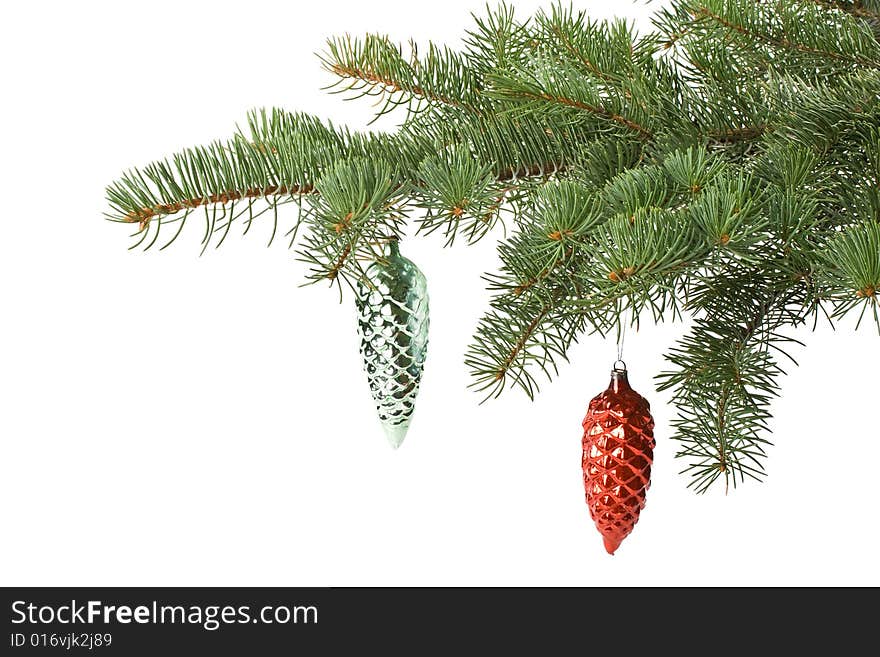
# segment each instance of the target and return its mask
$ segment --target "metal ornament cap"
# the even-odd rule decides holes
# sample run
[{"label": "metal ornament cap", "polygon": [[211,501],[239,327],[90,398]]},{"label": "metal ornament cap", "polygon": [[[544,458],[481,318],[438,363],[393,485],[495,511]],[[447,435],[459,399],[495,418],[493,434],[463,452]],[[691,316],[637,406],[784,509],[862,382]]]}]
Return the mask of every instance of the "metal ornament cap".
[{"label": "metal ornament cap", "polygon": [[587,413],[583,421],[582,464],[586,502],[591,516],[602,537],[606,551],[612,555],[634,528],[645,505],[655,444],[653,433],[654,425],[648,401],[632,389],[629,383],[626,369],[615,365],[608,388],[591,400]]},{"label": "metal ornament cap", "polygon": [[410,424],[421,379],[427,351],[429,320],[427,286],[425,277],[415,264],[400,254],[397,241],[393,240],[388,245],[382,258],[367,267],[364,278],[357,284],[358,330],[360,337],[360,350],[370,389],[382,427],[390,445],[396,449],[403,443]]}]

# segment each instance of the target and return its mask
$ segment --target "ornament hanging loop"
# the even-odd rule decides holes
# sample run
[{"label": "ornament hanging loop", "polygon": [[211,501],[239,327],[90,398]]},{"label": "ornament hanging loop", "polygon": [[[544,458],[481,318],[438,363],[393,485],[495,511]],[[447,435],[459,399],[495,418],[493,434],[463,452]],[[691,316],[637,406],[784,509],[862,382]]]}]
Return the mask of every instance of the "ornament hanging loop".
[{"label": "ornament hanging loop", "polygon": [[626,371],[626,366],[623,360],[624,345],[626,336],[627,327],[631,320],[631,313],[630,306],[629,305],[619,313],[620,321],[617,339],[617,359],[614,365],[615,370],[617,370],[617,364],[619,363],[623,364],[623,371]]},{"label": "ornament hanging loop", "polygon": [[626,363],[622,360],[618,358],[613,365],[613,372],[626,373],[627,369]]}]

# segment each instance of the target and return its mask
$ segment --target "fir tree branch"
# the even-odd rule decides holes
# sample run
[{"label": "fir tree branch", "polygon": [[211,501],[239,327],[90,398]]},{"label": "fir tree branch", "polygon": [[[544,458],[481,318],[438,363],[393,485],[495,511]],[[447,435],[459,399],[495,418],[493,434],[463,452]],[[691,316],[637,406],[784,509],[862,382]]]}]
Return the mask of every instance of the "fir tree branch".
[{"label": "fir tree branch", "polygon": [[791,40],[784,36],[776,36],[753,30],[729,17],[726,17],[714,12],[706,6],[698,6],[692,11],[695,18],[703,18],[711,20],[727,29],[754,41],[762,42],[775,48],[812,55],[860,66],[875,68],[880,68],[880,60],[862,57],[841,52],[837,52],[822,48],[813,47]]},{"label": "fir tree branch", "polygon": [[371,85],[379,87],[384,91],[391,93],[405,92],[432,101],[459,107],[464,107],[462,103],[452,98],[427,90],[416,84],[406,84],[405,82],[387,77],[383,77],[381,73],[365,70],[358,68],[335,63],[328,66],[328,70],[343,79],[347,78],[359,80]]},{"label": "fir tree branch", "polygon": [[[532,277],[513,288],[513,292],[514,296],[519,296],[527,292],[549,277],[552,273],[572,257],[574,251],[574,247],[567,247],[561,257],[555,259],[546,267],[535,276]],[[548,234],[548,239],[560,241],[572,235],[571,231],[555,231],[552,233]]]},{"label": "fir tree branch", "polygon": [[652,132],[638,123],[600,105],[595,105],[572,98],[557,96],[544,92],[540,92],[521,89],[516,91],[502,91],[503,95],[507,98],[549,102],[584,111],[614,122],[638,133],[641,137],[650,138],[654,136]]},{"label": "fir tree branch", "polygon": [[507,4],[476,18],[460,53],[430,43],[421,55],[377,35],[331,40],[322,61],[338,78],[336,89],[379,98],[379,115],[403,105],[406,117],[395,134],[353,133],[312,117],[276,110],[251,113],[247,131],[128,172],[107,188],[111,220],[139,225],[135,243],[149,248],[168,232],[171,244],[196,210],[205,217],[203,245],[223,243],[236,221],[248,232],[262,212],[271,212],[277,232],[279,204],[295,201],[300,213],[288,236],[309,269],[306,282],[353,285],[380,254],[382,242],[400,237],[407,223],[417,221],[420,231],[476,242],[500,224],[512,229],[498,247],[499,269],[485,276],[493,296],[465,357],[477,389],[492,397],[512,385],[534,397],[541,372],[550,379],[574,342],[587,331],[606,333],[619,324],[625,307],[638,319],[648,311],[658,323],[692,314],[695,327],[667,354],[673,370],[660,375],[661,387],[674,389],[676,436],[696,490],[704,491],[723,476],[726,484],[762,477],[770,401],[777,393],[778,357],[793,340],[784,333],[823,312],[833,320],[848,315],[880,317],[880,7],[877,3],[810,0],[674,0],[655,20],[657,31],[639,38],[623,22],[600,22],[560,5],[520,22]]},{"label": "fir tree branch", "polygon": [[857,325],[861,322],[866,311],[870,309],[875,323],[880,333],[880,221],[875,220],[859,223],[838,234],[832,239],[823,255],[823,260],[827,267],[820,274],[823,290],[822,294],[835,302],[834,317],[841,317],[853,311],[857,308],[861,308]]},{"label": "fir tree branch", "polygon": [[[766,351],[770,343],[790,341],[775,332],[782,323],[797,321],[785,308],[794,298],[790,290],[763,288],[768,295],[749,313],[731,303],[727,291],[736,294],[736,286],[730,286],[728,290],[716,295],[690,335],[684,338],[667,358],[681,369],[659,375],[658,391],[676,387],[673,400],[679,409],[679,417],[673,423],[677,430],[673,438],[683,444],[679,456],[691,459],[684,471],[692,475],[691,486],[698,492],[706,492],[716,480],[723,477],[726,491],[731,482],[735,487],[747,477],[760,480],[764,473],[763,460],[768,442],[760,433],[767,430],[768,407],[778,388],[773,379],[783,372]],[[700,420],[708,403],[712,406],[712,421]]]},{"label": "fir tree branch", "polygon": [[340,272],[345,265],[352,252],[352,246],[347,244],[339,255],[337,259],[327,271],[325,275],[326,278],[332,281],[336,280],[338,277]]},{"label": "fir tree branch", "polygon": [[567,53],[574,59],[587,71],[592,75],[604,81],[609,82],[613,80],[612,76],[600,70],[596,64],[581,51],[576,48],[568,34],[566,34],[558,24],[552,24],[549,29],[558,40]]},{"label": "fir tree branch", "polygon": [[712,142],[723,144],[732,144],[744,141],[750,141],[758,139],[764,135],[771,127],[767,125],[754,125],[728,129],[717,131],[711,131],[707,133],[707,139]]},{"label": "fir tree branch", "polygon": [[385,36],[369,34],[359,40],[348,35],[328,40],[326,52],[320,56],[324,68],[348,83],[342,89],[360,95],[383,95],[387,99],[377,114],[377,118],[403,103],[407,105],[410,115],[420,112],[420,100],[480,113],[479,97],[480,83],[461,55],[429,42],[426,55],[420,58],[415,44],[411,44],[409,57],[405,57],[402,47],[394,44]]},{"label": "fir tree branch", "polygon": [[212,194],[206,197],[188,198],[173,202],[134,209],[122,216],[120,220],[127,223],[137,223],[143,231],[153,218],[162,215],[172,215],[187,209],[194,209],[204,205],[225,205],[241,199],[251,199],[305,195],[313,193],[314,189],[312,185],[306,184],[301,186],[269,185],[261,189],[255,188],[247,188],[240,192],[234,189],[229,189],[218,194]]},{"label": "fir tree branch", "polygon": [[529,339],[533,337],[536,330],[552,308],[551,304],[545,304],[535,315],[533,319],[519,332],[515,343],[494,372],[494,377],[495,381],[502,381],[517,358],[523,350]]},{"label": "fir tree branch", "polygon": [[880,22],[880,9],[871,9],[864,6],[862,2],[826,0],[809,0],[823,9],[834,9],[842,11],[855,17]]},{"label": "fir tree branch", "polygon": [[314,182],[322,169],[344,157],[353,156],[402,159],[405,167],[408,155],[416,160],[422,157],[418,141],[382,135],[361,135],[339,130],[310,116],[274,110],[253,112],[249,116],[250,135],[239,134],[225,142],[215,142],[205,147],[186,149],[169,160],[159,161],[128,173],[107,188],[107,196],[114,213],[109,218],[127,222],[139,222],[157,215],[173,214],[184,209],[210,204],[224,205],[238,199],[313,193]]}]

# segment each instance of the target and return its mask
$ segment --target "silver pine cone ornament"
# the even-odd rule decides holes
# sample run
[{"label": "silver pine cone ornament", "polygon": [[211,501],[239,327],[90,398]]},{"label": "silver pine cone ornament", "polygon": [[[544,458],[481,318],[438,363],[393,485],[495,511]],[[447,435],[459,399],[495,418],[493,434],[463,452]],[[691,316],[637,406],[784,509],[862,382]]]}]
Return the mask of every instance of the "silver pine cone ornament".
[{"label": "silver pine cone ornament", "polygon": [[427,285],[425,277],[412,261],[400,255],[397,241],[393,240],[387,246],[383,258],[371,264],[357,286],[358,328],[361,341],[360,349],[372,396],[375,402],[380,421],[390,444],[396,449],[402,444],[410,423],[421,378],[427,350],[429,319]]}]

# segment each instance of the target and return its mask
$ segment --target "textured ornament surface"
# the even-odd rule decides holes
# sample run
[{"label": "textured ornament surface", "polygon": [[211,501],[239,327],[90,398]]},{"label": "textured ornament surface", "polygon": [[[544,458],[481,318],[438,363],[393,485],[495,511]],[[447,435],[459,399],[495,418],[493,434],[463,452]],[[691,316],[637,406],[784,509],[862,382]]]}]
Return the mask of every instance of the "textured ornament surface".
[{"label": "textured ornament surface", "polygon": [[403,442],[413,413],[427,351],[429,320],[427,286],[425,277],[411,261],[400,255],[397,242],[393,241],[388,247],[383,261],[376,261],[367,268],[365,280],[359,282],[357,290],[358,326],[361,344],[360,349],[371,392],[382,426],[391,445],[396,449]]},{"label": "textured ornament surface", "polygon": [[650,484],[650,474],[655,443],[653,433],[654,423],[648,402],[630,387],[625,370],[614,369],[609,387],[590,402],[588,411],[583,421],[582,463],[586,500],[591,516],[603,538],[606,551],[612,555],[633,529],[645,504],[646,494]]}]

